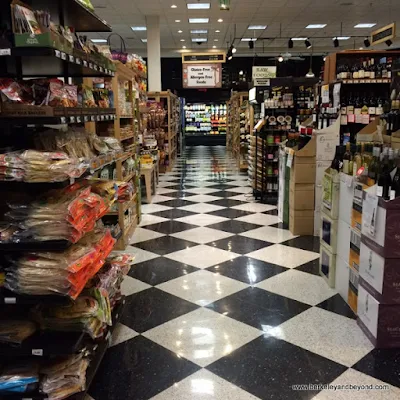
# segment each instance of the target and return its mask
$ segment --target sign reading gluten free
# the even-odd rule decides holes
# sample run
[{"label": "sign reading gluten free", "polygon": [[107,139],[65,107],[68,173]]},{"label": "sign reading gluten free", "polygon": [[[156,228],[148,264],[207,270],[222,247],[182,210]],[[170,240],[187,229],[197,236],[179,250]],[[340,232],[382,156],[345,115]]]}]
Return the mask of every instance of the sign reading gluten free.
[{"label": "sign reading gluten free", "polygon": [[222,88],[222,64],[211,64],[183,64],[183,87],[186,88]]}]

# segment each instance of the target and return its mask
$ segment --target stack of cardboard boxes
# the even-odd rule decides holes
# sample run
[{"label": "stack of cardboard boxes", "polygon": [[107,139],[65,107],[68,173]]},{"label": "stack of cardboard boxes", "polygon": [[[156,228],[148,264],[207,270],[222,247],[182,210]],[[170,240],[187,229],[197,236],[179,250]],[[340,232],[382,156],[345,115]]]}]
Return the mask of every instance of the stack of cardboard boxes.
[{"label": "stack of cardboard boxes", "polygon": [[388,201],[376,196],[376,186],[363,190],[363,205],[360,252],[360,283],[358,293],[358,323],[366,335],[376,347],[400,347],[400,228],[399,224],[400,218],[400,198]]},{"label": "stack of cardboard boxes", "polygon": [[300,150],[291,150],[288,156],[289,159],[288,164],[290,168],[289,195],[289,228],[292,234],[297,235],[313,235],[314,231],[314,211],[315,189],[316,152],[316,138],[314,137]]}]

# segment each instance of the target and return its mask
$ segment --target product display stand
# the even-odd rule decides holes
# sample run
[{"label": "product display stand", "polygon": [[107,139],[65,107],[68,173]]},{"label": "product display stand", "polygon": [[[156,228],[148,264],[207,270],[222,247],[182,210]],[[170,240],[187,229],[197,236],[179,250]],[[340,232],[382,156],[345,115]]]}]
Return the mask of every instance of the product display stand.
[{"label": "product display stand", "polygon": [[[79,0],[47,2],[31,0],[28,5],[13,1],[12,7],[22,7],[23,13],[14,12],[11,22],[10,2],[0,5],[0,20],[7,31],[0,45],[0,78],[15,78],[19,80],[1,79],[2,98],[0,120],[3,129],[2,142],[3,149],[1,191],[9,204],[2,204],[3,212],[9,211],[11,223],[3,221],[0,247],[7,256],[0,267],[0,331],[14,327],[11,337],[23,337],[15,342],[6,340],[0,346],[0,373],[13,380],[12,390],[7,393],[1,388],[0,398],[21,399],[44,399],[55,395],[59,388],[49,384],[52,378],[62,379],[64,398],[83,400],[110,343],[112,334],[122,314],[125,300],[121,293],[121,282],[134,259],[128,254],[109,255],[114,248],[123,249],[137,222],[137,184],[135,190],[125,183],[137,178],[139,164],[135,147],[139,126],[135,112],[138,102],[133,99],[134,72],[120,64],[116,65],[107,56],[86,47],[87,52],[78,49],[80,40],[65,28],[72,25],[78,32],[106,32],[112,29]],[[41,7],[51,11],[46,17],[62,25],[52,32],[34,20],[47,13]],[[24,227],[18,226],[15,212],[10,204],[18,206],[20,200],[24,210]],[[16,365],[22,369],[21,376],[7,375],[4,369]],[[35,87],[34,103],[24,97],[24,87]],[[112,109],[112,96],[101,87],[109,79],[115,102]],[[73,79],[83,82],[80,100]],[[42,218],[40,229],[31,223],[34,218]],[[39,91],[46,96],[46,105],[38,101]],[[9,159],[7,147],[18,150]],[[79,374],[70,371],[73,365],[79,365]],[[128,213],[133,215],[131,225],[126,223]],[[40,81],[27,81],[31,77],[41,77]],[[21,259],[31,264],[34,260],[37,265],[23,265]],[[35,32],[21,33],[15,29],[31,30]],[[16,18],[25,23],[15,25]],[[87,314],[82,317],[82,306]],[[125,102],[119,102],[119,93]]]},{"label": "product display stand", "polygon": [[168,90],[165,92],[148,92],[147,95],[149,100],[153,100],[159,103],[162,103],[164,108],[167,112],[164,128],[167,134],[164,142],[165,160],[164,164],[160,164],[160,172],[171,172],[177,157],[178,138],[180,130],[181,119],[180,112],[180,102],[177,96]]}]

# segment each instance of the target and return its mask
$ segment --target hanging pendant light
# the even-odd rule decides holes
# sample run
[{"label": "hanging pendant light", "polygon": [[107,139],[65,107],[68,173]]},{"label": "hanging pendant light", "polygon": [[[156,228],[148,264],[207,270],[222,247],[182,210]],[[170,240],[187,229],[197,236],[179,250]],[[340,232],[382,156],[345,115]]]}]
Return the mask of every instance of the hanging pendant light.
[{"label": "hanging pendant light", "polygon": [[309,70],[306,75],[306,78],[314,78],[315,76],[315,75],[312,70],[312,56],[313,54],[311,50],[310,59],[310,66]]}]

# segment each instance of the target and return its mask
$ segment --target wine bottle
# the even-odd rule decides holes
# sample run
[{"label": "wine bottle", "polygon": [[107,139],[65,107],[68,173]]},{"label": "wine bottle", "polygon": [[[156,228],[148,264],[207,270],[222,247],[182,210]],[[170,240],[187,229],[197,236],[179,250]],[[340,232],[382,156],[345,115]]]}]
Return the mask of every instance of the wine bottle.
[{"label": "wine bottle", "polygon": [[361,99],[358,93],[355,101],[355,103],[354,114],[356,115],[360,115],[361,113],[362,108]]},{"label": "wine bottle", "polygon": [[371,79],[375,79],[375,73],[376,67],[374,58],[371,58],[370,61],[369,76],[370,74],[369,78]]},{"label": "wine bottle", "polygon": [[379,177],[378,179],[377,192],[377,196],[381,197],[386,200],[390,200],[390,193],[391,189],[392,181],[389,169],[388,158],[389,157],[384,157],[383,164],[382,172]]},{"label": "wine bottle", "polygon": [[355,176],[357,175],[357,172],[362,165],[361,149],[361,145],[357,145],[357,148],[353,158],[353,168],[352,175]]},{"label": "wine bottle", "polygon": [[339,146],[336,146],[335,155],[333,160],[331,164],[331,168],[337,170],[339,173],[342,167],[342,161],[341,150],[341,146],[337,145]]},{"label": "wine bottle", "polygon": [[346,151],[343,156],[343,172],[348,175],[352,174],[352,169],[350,174],[350,165],[352,161],[352,155],[350,149],[350,142],[346,143]]}]

